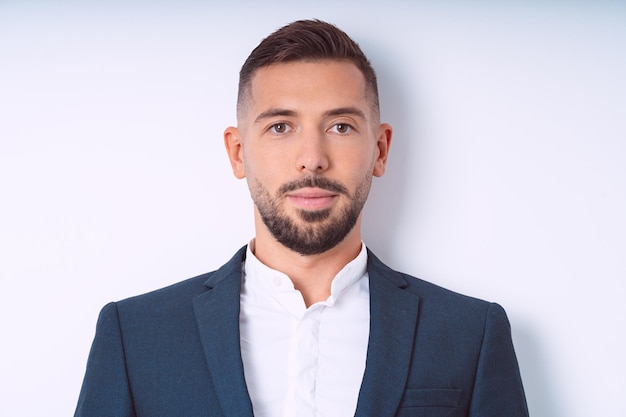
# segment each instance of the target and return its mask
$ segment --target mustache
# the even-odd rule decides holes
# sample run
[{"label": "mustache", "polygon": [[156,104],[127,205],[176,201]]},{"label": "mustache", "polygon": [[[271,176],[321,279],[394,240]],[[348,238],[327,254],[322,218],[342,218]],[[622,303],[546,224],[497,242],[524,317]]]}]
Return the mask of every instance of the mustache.
[{"label": "mustache", "polygon": [[282,195],[301,188],[318,188],[344,195],[349,196],[349,192],[345,186],[339,182],[322,177],[317,176],[313,177],[305,177],[301,179],[286,183],[281,186],[278,191],[279,195]]}]

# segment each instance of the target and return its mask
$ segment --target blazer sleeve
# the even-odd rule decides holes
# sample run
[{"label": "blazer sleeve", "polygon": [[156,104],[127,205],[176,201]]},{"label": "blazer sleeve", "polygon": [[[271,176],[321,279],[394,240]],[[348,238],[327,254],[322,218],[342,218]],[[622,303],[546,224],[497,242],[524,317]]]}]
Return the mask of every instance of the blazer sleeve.
[{"label": "blazer sleeve", "polygon": [[510,325],[505,312],[503,308],[497,304],[491,304],[487,312],[485,328],[470,407],[469,417],[528,417],[528,411],[517,360],[512,343]]},{"label": "blazer sleeve", "polygon": [[103,308],[100,314],[96,329],[96,334],[92,345],[87,364],[86,372],[74,417],[136,417],[126,369],[126,365],[123,342],[116,303],[110,303]]}]

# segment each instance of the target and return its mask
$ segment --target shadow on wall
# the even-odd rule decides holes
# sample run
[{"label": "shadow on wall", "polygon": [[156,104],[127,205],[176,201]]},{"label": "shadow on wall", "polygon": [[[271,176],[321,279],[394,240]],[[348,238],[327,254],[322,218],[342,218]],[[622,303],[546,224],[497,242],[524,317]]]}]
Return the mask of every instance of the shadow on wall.
[{"label": "shadow on wall", "polygon": [[419,116],[415,108],[409,109],[408,97],[406,97],[406,81],[393,71],[393,59],[388,59],[389,52],[369,45],[367,53],[374,57],[378,57],[377,62],[373,62],[378,78],[381,112],[381,121],[390,123],[393,128],[393,133],[389,157],[385,174],[379,178],[374,178],[369,197],[364,209],[363,223],[362,227],[364,240],[368,247],[374,251],[381,260],[387,262],[393,259],[394,249],[397,245],[397,236],[401,226],[402,212],[407,209],[405,198],[411,180],[407,177],[408,157],[410,153],[410,147],[414,145],[413,128],[418,122]]},{"label": "shadow on wall", "polygon": [[[411,153],[416,154],[415,147],[420,146],[421,138],[415,136],[422,117],[420,109],[416,109],[414,103],[419,102],[415,97],[408,98],[406,85],[419,82],[415,80],[404,80],[393,71],[393,59],[388,59],[389,52],[376,51],[371,56],[386,57],[374,63],[378,74],[382,115],[383,122],[390,122],[394,129],[387,171],[383,177],[374,179],[370,195],[364,210],[363,228],[363,240],[385,263],[395,259],[398,251],[398,235],[405,219],[409,216],[406,196],[411,194],[416,180],[408,176]],[[520,366],[530,414],[533,417],[565,417],[559,406],[559,402],[545,360],[546,355],[539,340],[533,332],[531,328],[516,320],[513,325],[514,343]]]},{"label": "shadow on wall", "polygon": [[529,410],[529,414],[533,417],[565,417],[563,410],[560,409],[558,399],[555,392],[553,383],[548,371],[549,368],[545,362],[546,355],[541,345],[540,341],[534,334],[531,328],[527,327],[522,321],[516,320],[513,329],[513,334],[514,344],[520,367]]}]

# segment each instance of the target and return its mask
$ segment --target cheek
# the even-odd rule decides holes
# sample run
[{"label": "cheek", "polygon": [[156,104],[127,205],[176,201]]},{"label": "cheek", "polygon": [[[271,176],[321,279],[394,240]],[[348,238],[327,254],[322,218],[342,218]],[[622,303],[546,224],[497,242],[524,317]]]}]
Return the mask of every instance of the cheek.
[{"label": "cheek", "polygon": [[261,184],[268,189],[273,189],[276,184],[280,185],[281,178],[287,178],[285,173],[288,160],[284,155],[274,155],[270,152],[259,152],[253,149],[244,152],[244,166],[246,171],[246,175],[249,179],[253,179]]},{"label": "cheek", "polygon": [[346,150],[338,157],[338,168],[343,169],[348,172],[352,172],[354,177],[362,178],[364,173],[371,173],[377,157],[376,151],[374,147],[369,147],[365,148],[361,147],[362,148]]}]

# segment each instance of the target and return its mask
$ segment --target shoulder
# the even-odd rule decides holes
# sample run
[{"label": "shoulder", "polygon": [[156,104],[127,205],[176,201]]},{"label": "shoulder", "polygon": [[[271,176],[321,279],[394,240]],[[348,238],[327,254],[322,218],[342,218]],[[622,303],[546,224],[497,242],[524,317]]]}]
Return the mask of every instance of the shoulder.
[{"label": "shoulder", "polygon": [[150,315],[154,316],[170,314],[174,312],[191,311],[194,298],[226,280],[239,278],[241,271],[241,264],[245,251],[245,247],[237,252],[229,261],[217,270],[196,276],[153,291],[121,300],[110,304],[116,306],[120,315],[129,316],[143,316]]},{"label": "shoulder", "polygon": [[479,319],[479,317],[484,318],[490,309],[502,310],[502,308],[494,303],[471,296],[459,293],[406,273],[394,270],[386,265],[370,252],[368,259],[368,270],[372,279],[382,279],[390,281],[406,291],[415,295],[415,302],[419,302],[421,313],[430,312],[441,317],[465,315]]},{"label": "shoulder", "polygon": [[135,306],[140,307],[151,304],[168,304],[177,302],[181,299],[193,297],[198,294],[204,291],[205,283],[215,271],[192,277],[165,287],[117,301],[117,305],[121,307],[127,308]]}]

